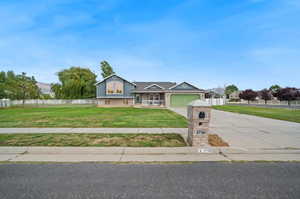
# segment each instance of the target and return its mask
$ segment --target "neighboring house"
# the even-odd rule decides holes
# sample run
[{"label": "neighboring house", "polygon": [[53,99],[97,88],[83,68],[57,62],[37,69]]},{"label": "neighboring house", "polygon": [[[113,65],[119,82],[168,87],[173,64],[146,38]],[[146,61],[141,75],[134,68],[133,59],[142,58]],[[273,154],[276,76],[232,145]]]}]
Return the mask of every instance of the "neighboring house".
[{"label": "neighboring house", "polygon": [[230,94],[229,95],[229,99],[232,100],[239,100],[240,99],[239,94],[240,96],[241,91],[235,91]]},{"label": "neighboring house", "polygon": [[47,94],[51,96],[52,97],[56,96],[55,95],[54,92],[51,91],[51,84],[44,83],[38,82],[37,81],[37,85],[40,90],[42,94]]},{"label": "neighboring house", "polygon": [[216,87],[218,88],[209,89],[220,96],[224,96],[225,91],[224,87]]},{"label": "neighboring house", "polygon": [[178,84],[171,82],[130,82],[126,80],[121,77],[114,74],[104,79],[96,84],[98,106],[131,106],[135,105],[148,106],[176,107],[181,106],[185,106],[192,101],[196,99],[204,99],[205,91],[185,82]]}]

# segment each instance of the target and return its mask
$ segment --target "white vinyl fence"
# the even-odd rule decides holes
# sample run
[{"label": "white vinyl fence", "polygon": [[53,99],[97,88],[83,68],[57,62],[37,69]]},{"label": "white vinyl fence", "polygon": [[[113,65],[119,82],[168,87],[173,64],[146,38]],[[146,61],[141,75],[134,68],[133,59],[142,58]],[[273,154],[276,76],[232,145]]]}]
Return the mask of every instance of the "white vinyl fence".
[{"label": "white vinyl fence", "polygon": [[8,99],[0,99],[0,108],[4,108],[12,106],[11,105],[11,101]]},{"label": "white vinyl fence", "polygon": [[[267,103],[267,105],[288,105],[288,101],[271,100],[268,100]],[[263,100],[256,100],[254,101],[250,101],[249,104],[252,105],[265,105],[265,101]],[[291,101],[290,102],[291,106],[300,106],[300,100],[293,100]],[[229,104],[248,104],[248,101],[246,100],[242,100],[239,102],[226,102]]]},{"label": "white vinyl fence", "polygon": [[225,100],[222,98],[206,98],[206,100],[205,98],[206,102],[210,103],[212,105],[224,105],[225,104]]},{"label": "white vinyl fence", "polygon": [[[37,99],[29,99],[24,101],[24,105],[30,105],[34,106],[45,105],[80,105],[97,104],[97,103],[96,99],[81,99],[73,100],[53,99],[45,100]],[[4,99],[0,99],[0,108],[3,108],[13,106],[19,106],[23,105],[23,100],[14,100]],[[213,105],[224,105],[225,103],[224,99],[222,98],[215,98],[211,99],[205,99],[207,102]]]},{"label": "white vinyl fence", "polygon": [[[96,100],[94,99],[81,99],[71,100],[53,99],[46,100],[36,99],[30,99],[24,101],[24,105],[31,105],[35,106],[42,105],[65,105],[72,104],[77,105],[96,104]],[[0,99],[0,107],[3,108],[12,106],[16,106],[23,105],[23,100],[14,100],[4,99]]]}]

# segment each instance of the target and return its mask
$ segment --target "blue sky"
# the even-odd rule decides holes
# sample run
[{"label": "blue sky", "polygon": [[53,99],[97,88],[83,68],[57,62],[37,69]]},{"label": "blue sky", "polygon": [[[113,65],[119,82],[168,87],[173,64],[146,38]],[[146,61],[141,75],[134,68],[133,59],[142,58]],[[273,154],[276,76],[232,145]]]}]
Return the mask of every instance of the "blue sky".
[{"label": "blue sky", "polygon": [[99,61],[108,60],[118,74],[131,81],[187,81],[193,83],[201,88],[211,88],[234,83],[241,89],[251,88],[260,89],[276,84],[283,86],[291,86],[300,87],[300,0],[125,0],[0,0],[0,70],[13,70],[18,73],[24,71],[30,75],[34,75],[38,81],[51,83],[58,81],[55,73],[71,66],[80,66],[89,68],[100,76]]}]

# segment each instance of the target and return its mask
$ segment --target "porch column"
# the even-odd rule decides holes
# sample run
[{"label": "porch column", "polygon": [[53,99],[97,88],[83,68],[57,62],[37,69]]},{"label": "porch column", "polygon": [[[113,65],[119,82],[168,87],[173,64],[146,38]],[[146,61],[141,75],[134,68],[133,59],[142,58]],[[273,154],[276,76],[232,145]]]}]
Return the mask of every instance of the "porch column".
[{"label": "porch column", "polygon": [[170,99],[171,93],[165,93],[165,100],[164,98],[165,102],[165,106],[167,107],[170,107]]}]

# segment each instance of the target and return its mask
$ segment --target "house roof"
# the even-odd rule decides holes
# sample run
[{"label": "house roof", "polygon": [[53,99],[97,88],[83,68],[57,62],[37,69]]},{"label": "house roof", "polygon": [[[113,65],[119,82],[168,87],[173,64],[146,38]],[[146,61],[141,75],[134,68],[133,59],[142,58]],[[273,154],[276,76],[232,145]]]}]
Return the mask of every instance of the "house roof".
[{"label": "house roof", "polygon": [[[113,74],[96,83],[95,85],[97,85],[114,76],[115,76],[135,86],[134,92],[155,92],[153,91],[162,92],[176,92],[175,89],[177,87],[183,84],[186,84],[194,88],[194,92],[205,91],[203,90],[198,88],[186,82],[181,82],[183,83],[178,84],[175,82],[130,82],[123,78],[115,74]],[[181,90],[183,91],[186,89],[178,89],[177,91]],[[187,89],[186,91],[188,91]]]},{"label": "house roof", "polygon": [[[135,92],[136,91],[144,91],[163,90],[167,90],[171,87],[177,84],[174,82],[133,82],[136,86]],[[160,89],[151,89],[151,85],[152,86],[154,85],[158,85],[156,86],[161,87]],[[164,89],[161,89],[162,87]]]},{"label": "house roof", "polygon": [[145,87],[144,89],[153,89],[154,88],[163,89],[165,88],[161,86],[156,84],[152,84],[150,85]]},{"label": "house roof", "polygon": [[191,87],[197,90],[201,90],[195,86],[191,84],[186,82],[181,82],[183,83],[177,84],[175,85],[169,88],[169,89],[173,89],[183,84],[189,85]]},{"label": "house roof", "polygon": [[135,83],[130,82],[127,80],[115,74],[113,74],[111,75],[96,83],[95,85],[97,85],[105,81],[105,80],[110,78],[111,77],[116,76],[121,79],[127,82],[136,86]]},{"label": "house roof", "polygon": [[41,91],[41,93],[45,94],[49,94],[53,93],[51,90],[51,84],[44,83],[40,82],[38,82],[36,83],[38,87]]}]

